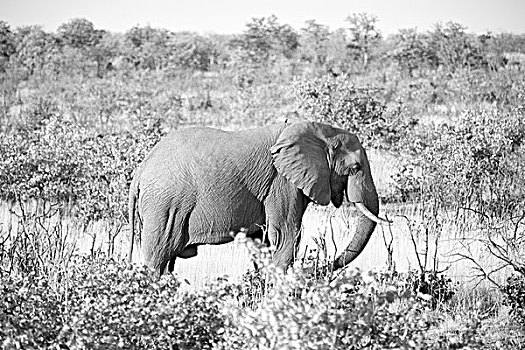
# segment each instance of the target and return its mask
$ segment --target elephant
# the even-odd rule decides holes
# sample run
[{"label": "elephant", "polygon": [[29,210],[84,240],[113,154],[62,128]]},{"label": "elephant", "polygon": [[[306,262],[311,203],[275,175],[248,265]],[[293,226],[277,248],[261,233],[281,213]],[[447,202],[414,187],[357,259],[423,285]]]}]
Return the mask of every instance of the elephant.
[{"label": "elephant", "polygon": [[231,232],[238,232],[242,228],[256,234],[264,230],[266,242],[274,247],[272,263],[285,270],[293,263],[295,250],[299,242],[303,215],[310,202],[325,206],[331,202],[335,207],[341,206],[345,197],[359,210],[353,239],[333,263],[335,269],[345,266],[357,257],[365,247],[377,223],[388,224],[389,220],[378,218],[379,202],[366,153],[357,136],[345,130],[318,122],[302,121],[293,123],[288,122],[242,131],[224,131],[212,128],[198,127],[175,130],[155,145],[135,171],[129,193],[129,218],[131,234],[130,262],[133,248],[136,215],[142,224],[140,247],[145,264],[160,274],[173,271],[176,258],[189,258],[197,255],[197,246],[205,244],[223,244],[233,240]]}]

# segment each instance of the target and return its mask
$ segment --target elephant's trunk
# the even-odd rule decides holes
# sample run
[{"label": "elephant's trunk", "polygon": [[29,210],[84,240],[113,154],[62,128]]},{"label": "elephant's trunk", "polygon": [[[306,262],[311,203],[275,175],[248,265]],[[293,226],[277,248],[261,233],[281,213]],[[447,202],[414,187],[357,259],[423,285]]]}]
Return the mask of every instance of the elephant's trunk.
[{"label": "elephant's trunk", "polygon": [[334,268],[336,269],[344,267],[352,261],[361,253],[368,242],[376,226],[377,222],[388,222],[377,217],[379,210],[379,202],[377,192],[371,176],[369,167],[363,169],[362,173],[353,178],[349,178],[346,194],[349,201],[355,204],[357,209],[359,209],[358,214],[355,220],[355,229],[353,237],[344,251],[338,256],[334,262]]}]

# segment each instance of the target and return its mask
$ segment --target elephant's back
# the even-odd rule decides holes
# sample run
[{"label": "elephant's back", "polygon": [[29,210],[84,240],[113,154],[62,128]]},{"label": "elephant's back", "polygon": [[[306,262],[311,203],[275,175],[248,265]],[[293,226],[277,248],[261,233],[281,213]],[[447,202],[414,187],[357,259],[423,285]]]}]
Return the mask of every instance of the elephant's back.
[{"label": "elephant's back", "polygon": [[[248,181],[254,177],[264,182],[271,177],[273,169],[270,148],[275,142],[281,128],[277,125],[242,131],[225,131],[212,128],[200,127],[175,130],[169,134],[156,145],[145,159],[140,168],[140,178],[154,179],[158,186],[180,186],[181,182],[189,186],[189,181],[201,180],[205,178],[216,183],[216,178],[234,178],[241,182],[250,182],[247,187],[262,187],[263,183],[257,183]],[[257,172],[261,176],[253,176]],[[268,173],[266,176],[260,173]]]},{"label": "elephant's back", "polygon": [[205,151],[209,151],[208,145],[212,145],[218,147],[224,147],[228,148],[230,146],[234,147],[240,143],[248,145],[254,143],[275,142],[276,138],[283,127],[279,125],[268,126],[245,130],[229,131],[208,127],[193,127],[175,130],[171,132],[162,140],[158,143],[164,143],[171,146],[177,145],[184,146],[197,147],[196,151],[201,148]]},{"label": "elephant's back", "polygon": [[174,130],[158,142],[147,155],[142,164],[142,168],[147,169],[166,163],[180,162],[187,163],[197,156],[202,156],[202,154],[213,149],[219,142],[223,142],[227,137],[227,132],[221,130],[210,128],[197,128],[193,127],[191,128]]},{"label": "elephant's back", "polygon": [[239,131],[226,131],[214,128],[200,127],[196,127],[174,130],[155,146],[148,158],[155,158],[170,159],[173,161],[180,161],[189,162],[193,160],[203,160],[216,161],[222,158],[228,158],[243,157],[250,158],[251,154],[256,157],[262,156],[260,152],[268,151],[276,139],[281,128],[276,125],[266,127]]}]

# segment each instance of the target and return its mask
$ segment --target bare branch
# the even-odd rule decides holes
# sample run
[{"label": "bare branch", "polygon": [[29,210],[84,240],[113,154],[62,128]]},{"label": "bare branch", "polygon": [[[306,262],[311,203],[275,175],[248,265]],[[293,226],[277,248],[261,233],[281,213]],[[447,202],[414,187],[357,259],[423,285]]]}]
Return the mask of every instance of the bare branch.
[{"label": "bare branch", "polygon": [[417,248],[417,243],[414,237],[412,226],[407,216],[401,215],[401,217],[404,217],[407,221],[407,223],[411,239],[412,243],[414,247],[414,251],[416,254],[416,256],[421,273],[424,273],[424,266],[422,263],[419,254],[421,254],[417,252],[418,246]]},{"label": "bare branch", "polygon": [[472,269],[479,272],[480,273],[476,275],[469,281],[472,281],[479,277],[480,279],[476,284],[474,288],[478,286],[483,280],[488,280],[499,288],[501,288],[501,285],[491,278],[491,275],[496,272],[502,269],[501,268],[501,267],[495,270],[488,272],[481,266],[476,259],[469,255],[468,255],[461,253],[459,253],[455,254],[461,258],[457,261],[463,260],[467,260],[474,264],[474,266]]}]

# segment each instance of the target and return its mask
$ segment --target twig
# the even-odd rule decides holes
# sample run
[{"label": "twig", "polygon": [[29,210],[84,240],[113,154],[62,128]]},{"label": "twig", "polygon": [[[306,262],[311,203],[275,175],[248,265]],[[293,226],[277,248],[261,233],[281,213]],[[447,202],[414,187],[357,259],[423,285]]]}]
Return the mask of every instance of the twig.
[{"label": "twig", "polygon": [[[460,207],[457,209],[461,209],[467,211],[471,211],[481,216],[487,220],[488,222],[490,219],[490,217],[486,214],[474,209],[466,207]],[[483,221],[484,220],[480,221],[483,222]]]},{"label": "twig", "polygon": [[513,236],[514,240],[516,240],[517,236],[517,234],[520,222],[525,218],[525,210],[523,213],[516,223],[515,222]]},{"label": "twig", "polygon": [[424,272],[424,267],[419,256],[419,254],[417,251],[417,244],[414,237],[411,224],[409,219],[407,216],[403,215],[395,215],[404,218],[407,222],[407,224],[409,231],[412,243],[413,243],[414,249],[420,270],[423,274]]},{"label": "twig", "polygon": [[475,265],[473,269],[480,272],[481,273],[473,277],[470,281],[472,281],[477,278],[482,278],[475,284],[474,288],[475,288],[485,279],[491,282],[499,288],[501,288],[501,285],[491,278],[491,274],[492,274],[500,270],[506,266],[504,266],[500,267],[487,273],[483,267],[471,256],[465,254],[459,253],[455,254],[461,258],[461,259],[457,260],[467,260],[471,262]]},{"label": "twig", "polygon": [[[383,239],[385,246],[387,250],[388,257],[387,258],[388,270],[390,271],[394,271],[395,267],[393,261],[393,247],[392,249],[393,241],[393,235],[391,227],[389,224],[388,228],[390,233],[390,240],[387,244],[386,234],[385,236],[385,230],[383,226],[381,226]],[[389,219],[387,215],[386,214],[385,216],[388,221]]]}]

